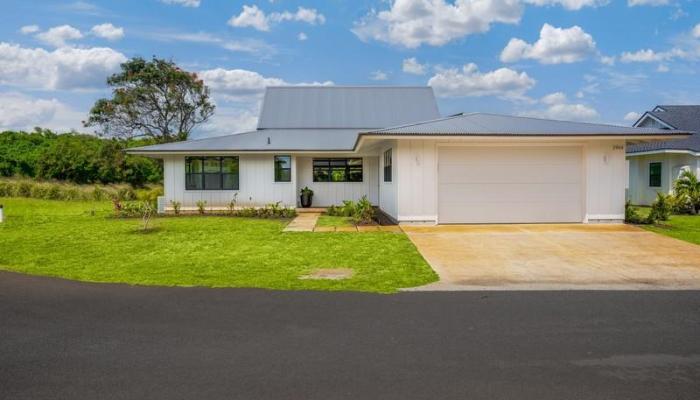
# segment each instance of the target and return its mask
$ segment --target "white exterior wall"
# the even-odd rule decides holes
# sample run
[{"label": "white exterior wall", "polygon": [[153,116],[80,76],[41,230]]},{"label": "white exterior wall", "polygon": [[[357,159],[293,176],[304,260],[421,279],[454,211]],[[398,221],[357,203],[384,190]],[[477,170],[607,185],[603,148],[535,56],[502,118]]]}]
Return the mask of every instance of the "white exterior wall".
[{"label": "white exterior wall", "polygon": [[625,192],[627,176],[625,157],[625,141],[595,141],[586,143],[583,149],[584,153],[585,193],[585,222],[624,220],[625,210]]},{"label": "white exterior wall", "polygon": [[[394,155],[394,162],[398,168],[395,191],[397,189],[398,221],[410,223],[436,223],[438,213],[437,198],[438,194],[437,157],[439,144],[458,143],[466,145],[483,145],[487,144],[516,146],[523,145],[535,145],[535,141],[519,142],[498,141],[486,142],[477,142],[457,139],[449,140],[407,139],[398,141],[397,150]],[[578,145],[582,147],[584,179],[583,198],[584,215],[581,222],[618,221],[624,219],[624,210],[626,178],[624,140],[599,140],[576,143],[568,140],[557,142],[567,146]]]},{"label": "white exterior wall", "polygon": [[171,201],[179,201],[183,207],[195,207],[197,201],[203,200],[207,202],[207,207],[225,207],[233,198],[235,193],[238,193],[237,202],[238,206],[262,206],[270,203],[281,202],[284,206],[296,207],[296,159],[292,156],[292,182],[274,182],[274,163],[272,154],[240,154],[239,159],[239,190],[185,190],[185,156],[168,156],[164,158],[164,187],[166,206],[171,207]]},{"label": "white exterior wall", "polygon": [[[373,205],[379,204],[379,162],[378,157],[363,157],[363,182],[313,182],[312,161],[314,157],[297,157],[298,185],[299,189],[307,186],[314,191],[312,207],[326,207],[332,205],[341,205],[344,200],[351,200],[355,201],[359,200],[365,194]],[[347,156],[341,155],[321,155],[320,158],[332,158],[357,157],[357,155],[349,154]]]},{"label": "white exterior wall", "polygon": [[[697,176],[700,176],[700,156],[684,153],[659,153],[653,154],[634,156],[629,156],[629,183],[628,198],[633,204],[642,205],[649,205],[655,200],[657,192],[668,194],[672,193],[673,187],[673,183],[678,177],[683,169],[688,169],[695,172]],[[662,172],[661,187],[649,187],[649,163],[659,162],[662,163]]]},{"label": "white exterior wall", "polygon": [[[400,173],[397,166],[397,141],[392,140],[379,147],[379,207],[387,214],[393,218],[398,220],[397,194],[398,177]],[[384,182],[383,172],[384,170],[384,152],[389,149],[392,149],[392,182]]]}]

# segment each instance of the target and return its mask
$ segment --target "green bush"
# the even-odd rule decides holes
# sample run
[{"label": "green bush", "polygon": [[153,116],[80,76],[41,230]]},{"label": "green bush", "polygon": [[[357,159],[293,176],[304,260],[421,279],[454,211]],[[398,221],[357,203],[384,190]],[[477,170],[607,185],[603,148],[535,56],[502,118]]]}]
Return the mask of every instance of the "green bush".
[{"label": "green bush", "polygon": [[654,223],[658,221],[667,221],[671,213],[672,209],[672,205],[671,196],[658,192],[656,200],[652,203],[650,212],[647,218],[649,223]]},{"label": "green bush", "polygon": [[641,216],[637,208],[631,205],[631,201],[627,201],[625,205],[625,222],[633,224],[647,224],[647,219]]},{"label": "green bush", "polygon": [[692,213],[696,214],[700,212],[700,181],[696,175],[686,169],[674,183],[674,191],[676,199],[674,206],[675,210],[680,213]]},{"label": "green bush", "polygon": [[360,200],[356,202],[349,200],[344,200],[342,206],[331,206],[327,209],[326,214],[332,216],[350,217],[355,224],[370,224],[373,222],[375,215],[375,209],[365,195]]},{"label": "green bush", "polygon": [[[48,181],[35,181],[28,179],[20,179],[14,178],[4,179],[0,178],[0,197],[22,197],[35,198],[49,200],[57,200],[102,201],[116,197],[126,201],[136,200],[136,195],[133,189],[128,187],[109,185],[78,185],[64,182]],[[162,188],[158,186],[150,188],[141,189],[145,200],[162,195]]]},{"label": "green bush", "polygon": [[251,207],[244,208],[236,211],[233,215],[241,217],[264,218],[293,218],[296,214],[296,210],[293,208],[283,207],[280,202],[268,204],[264,207],[257,208]]},{"label": "green bush", "polygon": [[121,183],[128,183],[135,186],[141,186],[151,183],[158,183],[162,181],[162,163],[158,160],[126,154],[124,150],[130,147],[152,144],[149,140],[126,140],[108,139],[75,133],[56,134],[48,130],[37,129],[32,133],[8,131],[0,132],[0,176],[9,177],[15,176],[33,178],[43,180],[61,180],[79,184],[100,183],[104,184]]}]

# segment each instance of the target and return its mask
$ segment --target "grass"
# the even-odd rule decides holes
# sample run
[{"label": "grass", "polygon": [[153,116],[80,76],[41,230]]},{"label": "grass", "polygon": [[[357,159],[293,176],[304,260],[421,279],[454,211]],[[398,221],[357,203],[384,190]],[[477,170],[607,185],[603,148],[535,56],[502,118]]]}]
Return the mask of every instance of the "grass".
[{"label": "grass", "polygon": [[[435,281],[437,277],[405,235],[382,232],[358,234],[348,233],[281,233],[287,221],[208,216],[189,216],[156,218],[152,221],[153,231],[142,233],[139,219],[113,219],[109,202],[74,202],[3,197],[6,219],[0,226],[0,269],[38,275],[52,276],[91,282],[116,282],[143,285],[228,287],[247,287],[279,289],[347,290],[390,293],[400,288],[417,286]],[[355,273],[351,279],[335,281],[298,279],[318,268],[352,268]]]},{"label": "grass", "polygon": [[[650,231],[668,236],[696,244],[700,245],[700,216],[696,215],[672,215],[668,221],[663,221],[653,225],[641,225],[641,227]],[[650,207],[636,207],[640,215],[646,217],[650,211]]]},{"label": "grass", "polygon": [[337,216],[321,215],[317,222],[317,226],[322,227],[349,227],[354,226],[353,222],[352,222],[351,218],[347,217]]}]

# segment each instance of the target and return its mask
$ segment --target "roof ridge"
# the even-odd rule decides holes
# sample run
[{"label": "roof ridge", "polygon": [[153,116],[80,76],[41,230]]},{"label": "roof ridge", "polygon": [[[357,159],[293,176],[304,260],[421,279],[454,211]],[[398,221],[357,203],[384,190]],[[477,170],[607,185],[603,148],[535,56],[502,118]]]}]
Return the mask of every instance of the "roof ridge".
[{"label": "roof ridge", "polygon": [[472,114],[459,113],[455,114],[449,116],[428,120],[421,121],[400,125],[383,128],[380,129],[376,129],[372,132],[377,132],[382,131],[402,128],[430,123],[440,121],[452,119]]},{"label": "roof ridge", "polygon": [[475,112],[474,114],[488,115],[504,117],[515,118],[520,118],[533,120],[553,122],[573,123],[600,126],[610,126],[624,128],[629,128],[629,126],[618,124],[607,123],[578,121],[557,119],[553,119],[527,116],[513,115],[493,113],[483,112]]}]

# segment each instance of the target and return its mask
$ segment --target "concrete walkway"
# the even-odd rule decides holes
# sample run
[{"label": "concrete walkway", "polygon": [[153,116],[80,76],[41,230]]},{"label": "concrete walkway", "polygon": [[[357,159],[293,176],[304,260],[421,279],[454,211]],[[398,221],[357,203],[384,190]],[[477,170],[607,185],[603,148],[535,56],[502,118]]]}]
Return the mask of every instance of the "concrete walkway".
[{"label": "concrete walkway", "polygon": [[429,227],[402,227],[410,239],[440,277],[440,281],[417,289],[422,290],[531,290],[610,289],[636,290],[641,289],[700,289],[700,246],[643,230],[634,226],[624,225],[547,224],[547,225],[452,225]]},{"label": "concrete walkway", "polygon": [[297,217],[293,220],[285,227],[284,232],[312,232],[321,214],[320,212],[304,212],[302,213],[298,213]]}]

